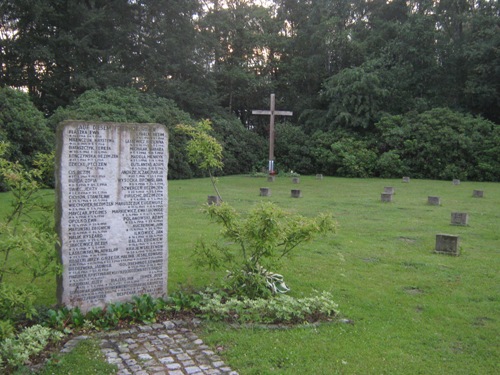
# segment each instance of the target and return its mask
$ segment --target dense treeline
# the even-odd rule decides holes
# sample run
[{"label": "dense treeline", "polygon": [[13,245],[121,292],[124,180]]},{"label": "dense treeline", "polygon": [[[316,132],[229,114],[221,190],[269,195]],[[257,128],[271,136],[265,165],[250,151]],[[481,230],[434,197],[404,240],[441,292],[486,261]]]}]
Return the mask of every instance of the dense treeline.
[{"label": "dense treeline", "polygon": [[[308,173],[324,173],[332,175],[398,177],[402,174],[428,178],[455,178],[500,181],[500,7],[495,0],[276,0],[272,1],[212,0],[5,0],[0,5],[0,86],[26,89],[32,102],[43,115],[30,116],[29,128],[39,124],[42,140],[21,153],[29,158],[35,150],[44,151],[51,140],[45,136],[45,128],[53,129],[59,120],[69,116],[116,121],[157,121],[172,127],[176,121],[194,121],[200,118],[212,118],[217,136],[225,145],[225,173],[240,173],[265,166],[267,123],[265,116],[251,116],[251,109],[266,109],[270,92],[277,94],[277,107],[295,112],[292,121],[277,127],[276,155],[278,168]],[[190,177],[201,173],[188,165],[182,150],[182,135],[172,134],[170,178]],[[0,119],[0,139],[12,139],[12,121],[4,115]],[[13,106],[12,93],[2,89],[0,107]]]}]

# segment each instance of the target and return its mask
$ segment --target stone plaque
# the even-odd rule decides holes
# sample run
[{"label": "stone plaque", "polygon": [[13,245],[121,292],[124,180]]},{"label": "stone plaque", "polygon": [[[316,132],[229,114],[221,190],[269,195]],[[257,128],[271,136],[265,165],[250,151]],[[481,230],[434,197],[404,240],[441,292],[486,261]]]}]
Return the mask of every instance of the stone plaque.
[{"label": "stone plaque", "polygon": [[454,225],[461,225],[465,226],[468,225],[469,216],[468,213],[458,212],[452,212],[451,215],[451,224]]},{"label": "stone plaque", "polygon": [[482,190],[473,190],[473,197],[478,198],[483,198],[484,194],[484,191]]},{"label": "stone plaque", "polygon": [[214,204],[218,206],[221,204],[221,200],[219,196],[208,196],[207,200],[207,204],[210,205],[214,205]]},{"label": "stone plaque", "polygon": [[458,179],[453,179],[452,183],[454,184],[452,185],[460,185],[460,180]]},{"label": "stone plaque", "polygon": [[301,183],[300,182],[300,178],[296,177],[293,177],[292,179],[292,183],[297,184]]},{"label": "stone plaque", "polygon": [[260,188],[260,196],[267,196],[267,197],[271,196],[271,192],[270,188],[264,187],[265,188]]},{"label": "stone plaque", "polygon": [[302,196],[301,190],[296,189],[292,189],[291,192],[291,197],[294,198],[301,198]]},{"label": "stone plaque", "polygon": [[441,202],[440,197],[434,196],[428,196],[428,204],[431,205],[441,205]]},{"label": "stone plaque", "polygon": [[438,253],[459,256],[459,236],[452,235],[446,234],[436,234],[436,241],[435,252]]},{"label": "stone plaque", "polygon": [[393,187],[384,187],[384,189],[383,193],[388,194],[395,194],[395,188]]},{"label": "stone plaque", "polygon": [[405,176],[404,178],[403,176],[402,182],[405,183],[409,183],[410,181],[410,177]]},{"label": "stone plaque", "polygon": [[60,124],[58,129],[56,162],[57,228],[60,240],[60,253],[63,269],[62,276],[58,282],[58,301],[69,307],[80,307],[83,311],[112,302],[130,300],[132,296],[146,293],[156,297],[164,296],[167,289],[167,206],[168,134],[166,128],[159,124],[131,124],[69,121]]},{"label": "stone plaque", "polygon": [[393,200],[393,194],[387,193],[382,193],[381,196],[381,201],[384,202],[392,202]]}]

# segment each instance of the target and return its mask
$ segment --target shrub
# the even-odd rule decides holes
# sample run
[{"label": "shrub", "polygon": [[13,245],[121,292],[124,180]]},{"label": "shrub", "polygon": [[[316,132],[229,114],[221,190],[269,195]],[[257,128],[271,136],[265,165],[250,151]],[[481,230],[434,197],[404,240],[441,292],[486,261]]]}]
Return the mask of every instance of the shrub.
[{"label": "shrub", "polygon": [[0,343],[0,365],[9,368],[16,368],[26,363],[30,357],[39,353],[46,347],[48,343],[60,340],[64,335],[57,331],[39,325],[35,325],[25,329],[15,337],[7,338]]},{"label": "shrub", "polygon": [[202,239],[195,248],[195,258],[197,266],[215,269],[223,268],[229,271],[225,280],[225,287],[229,289],[230,293],[251,298],[271,296],[272,291],[280,292],[288,289],[279,275],[272,273],[269,269],[275,268],[282,259],[291,254],[296,247],[305,242],[312,240],[315,235],[331,232],[335,230],[335,224],[331,215],[323,214],[313,218],[307,218],[299,215],[288,213],[273,203],[269,202],[259,204],[244,217],[238,213],[230,206],[224,203],[219,206],[213,205],[205,205],[205,211],[215,223],[222,225],[221,240],[211,244],[206,244]]}]

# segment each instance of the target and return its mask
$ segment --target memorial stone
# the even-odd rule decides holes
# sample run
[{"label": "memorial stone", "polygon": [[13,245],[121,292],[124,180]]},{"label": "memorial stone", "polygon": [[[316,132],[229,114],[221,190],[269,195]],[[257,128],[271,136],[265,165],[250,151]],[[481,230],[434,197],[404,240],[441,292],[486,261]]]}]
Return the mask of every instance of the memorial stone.
[{"label": "memorial stone", "polygon": [[382,193],[381,196],[381,201],[384,202],[392,202],[393,200],[393,194],[387,193]]},{"label": "memorial stone", "polygon": [[133,124],[68,121],[58,126],[56,161],[56,222],[60,242],[59,250],[63,271],[57,285],[59,302],[71,308],[78,307],[84,312],[93,307],[102,307],[111,302],[130,300],[132,296],[146,294],[156,297],[164,296],[167,289],[167,260],[168,256],[167,233],[167,206],[168,134],[166,128],[159,124]]},{"label": "memorial stone", "polygon": [[265,187],[266,188],[260,188],[260,196],[271,196],[271,190],[269,188]]},{"label": "memorial stone", "polygon": [[473,197],[479,198],[483,198],[484,194],[485,193],[481,190],[473,190]]},{"label": "memorial stone", "polygon": [[431,205],[439,205],[441,204],[440,197],[432,196],[428,196],[428,204]]},{"label": "memorial stone", "polygon": [[302,197],[301,190],[296,189],[292,189],[291,192],[291,197],[294,198],[300,198]]},{"label": "memorial stone", "polygon": [[452,212],[451,215],[451,224],[454,225],[461,225],[465,226],[468,225],[469,216],[468,213],[456,212]]},{"label": "memorial stone", "polygon": [[437,234],[436,239],[435,252],[438,253],[459,256],[459,236],[452,235],[446,234]]},{"label": "memorial stone", "polygon": [[403,181],[401,182],[408,183],[410,182],[410,177],[403,177]]},{"label": "memorial stone", "polygon": [[211,205],[215,204],[216,205],[220,205],[221,201],[219,197],[220,196],[208,196],[207,201],[208,204]]},{"label": "memorial stone", "polygon": [[316,179],[321,180],[323,179],[323,174],[316,174]]},{"label": "memorial stone", "polygon": [[292,183],[297,184],[299,184],[300,180],[298,177],[293,177],[292,179]]},{"label": "memorial stone", "polygon": [[267,179],[268,182],[274,182],[275,180],[275,176],[268,176]]},{"label": "memorial stone", "polygon": [[453,179],[453,185],[460,185],[460,180],[458,179]]},{"label": "memorial stone", "polygon": [[382,193],[389,194],[395,194],[395,190],[394,187],[384,187],[384,192]]}]

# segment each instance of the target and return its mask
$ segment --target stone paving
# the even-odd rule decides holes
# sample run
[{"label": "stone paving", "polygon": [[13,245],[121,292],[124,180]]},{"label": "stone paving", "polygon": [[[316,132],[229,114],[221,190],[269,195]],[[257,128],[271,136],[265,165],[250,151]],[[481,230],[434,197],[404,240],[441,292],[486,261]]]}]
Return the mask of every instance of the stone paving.
[{"label": "stone paving", "polygon": [[[139,326],[117,331],[101,333],[97,336],[101,339],[101,348],[106,357],[108,362],[117,365],[118,369],[117,375],[173,375],[214,374],[238,375],[238,373],[225,365],[221,358],[199,339],[191,330],[186,321],[175,320],[177,321],[168,321],[158,324]],[[66,352],[71,350],[80,340],[87,339],[87,336],[79,336],[66,343],[62,351]]]}]

